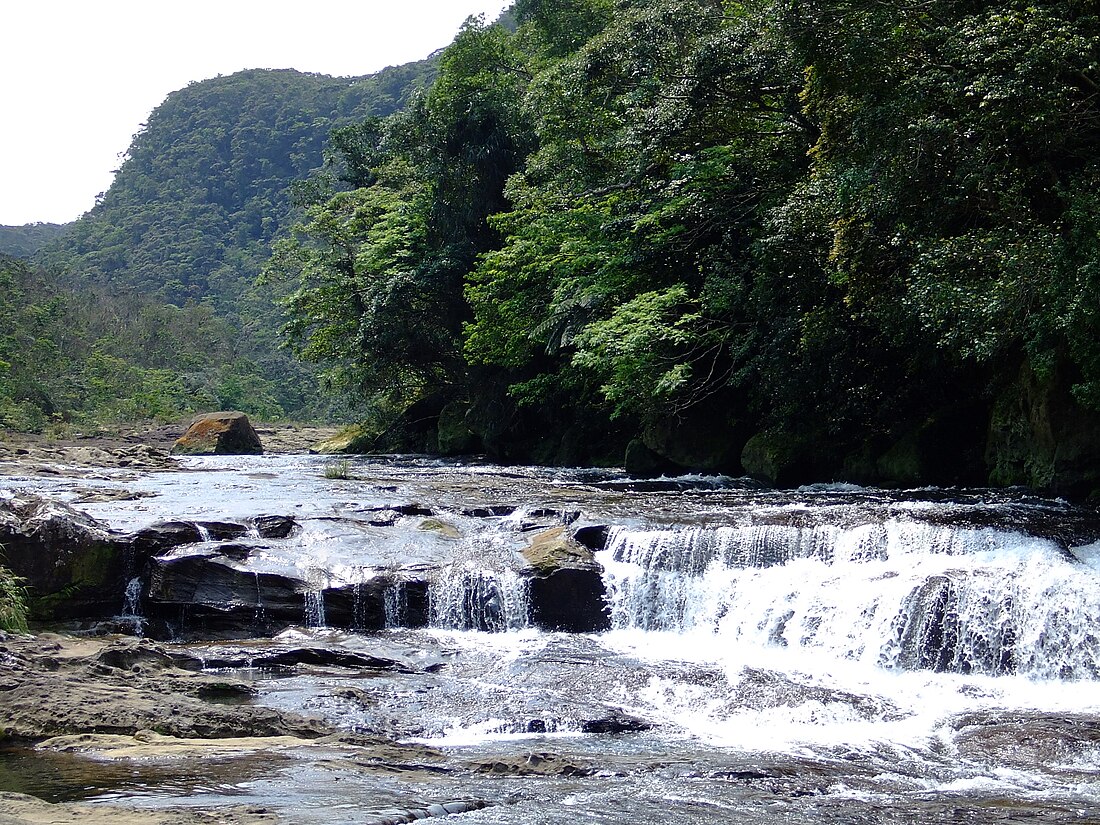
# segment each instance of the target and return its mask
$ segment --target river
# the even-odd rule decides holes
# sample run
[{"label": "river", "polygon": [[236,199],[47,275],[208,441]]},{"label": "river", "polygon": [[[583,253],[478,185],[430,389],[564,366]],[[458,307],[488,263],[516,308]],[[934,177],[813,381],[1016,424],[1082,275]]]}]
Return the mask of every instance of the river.
[{"label": "river", "polygon": [[[180,647],[212,659],[303,644],[378,653],[409,663],[405,671],[365,675],[350,668],[231,668],[256,684],[256,702],[322,716],[344,728],[442,748],[446,765],[390,767],[358,763],[339,749],[309,748],[184,765],[91,763],[60,755],[36,759],[23,781],[42,796],[138,806],[261,804],[297,823],[365,823],[437,799],[477,799],[489,806],[454,815],[468,823],[1100,822],[1100,520],[1093,511],[1015,491],[939,490],[880,491],[837,484],[774,492],[737,479],[696,476],[638,482],[611,471],[503,467],[409,457],[357,458],[324,477],[332,459],[307,456],[184,459],[179,472],[103,474],[99,479],[18,479],[16,487],[67,500],[123,531],[168,519],[242,522],[263,515],[292,515],[300,529],[284,539],[239,538],[233,566],[255,574],[294,575],[317,586],[304,596],[301,623],[267,640],[200,639],[178,626]],[[597,633],[546,632],[533,626],[519,551],[534,533],[556,524],[595,535],[610,628]],[[394,587],[382,631],[327,626],[324,589],[428,570],[428,626],[403,627],[401,587]],[[132,491],[132,499],[94,501],[88,490]],[[210,540],[173,553],[217,552]],[[141,614],[140,593],[123,612]]]}]

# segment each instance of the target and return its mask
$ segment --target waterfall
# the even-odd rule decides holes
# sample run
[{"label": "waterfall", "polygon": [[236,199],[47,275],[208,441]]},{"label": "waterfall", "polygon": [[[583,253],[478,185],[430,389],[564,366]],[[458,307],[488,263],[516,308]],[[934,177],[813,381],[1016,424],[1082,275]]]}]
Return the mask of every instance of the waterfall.
[{"label": "waterfall", "polygon": [[129,579],[124,590],[124,600],[120,619],[131,627],[132,634],[139,637],[144,635],[146,620],[142,613],[141,606],[142,583],[139,577],[134,577]]},{"label": "waterfall", "polygon": [[322,628],[326,626],[326,620],[323,590],[318,588],[305,591],[304,596],[304,622],[307,627]]},{"label": "waterfall", "polygon": [[253,620],[254,624],[257,628],[262,628],[266,622],[266,612],[263,603],[261,587],[260,575],[259,571],[253,571],[256,592],[255,603],[255,607]]},{"label": "waterfall", "polygon": [[461,629],[470,629],[497,632],[526,627],[528,620],[528,593],[527,580],[512,569],[497,570],[466,568],[452,566],[443,571],[430,585],[428,590],[430,623],[434,627]]},{"label": "waterfall", "polygon": [[[405,582],[399,579],[394,579],[385,589],[383,593],[384,627],[388,629],[403,627],[407,623],[408,603]],[[355,599],[359,600],[359,592],[357,587]]]},{"label": "waterfall", "polygon": [[1100,678],[1100,638],[1082,618],[1100,615],[1100,574],[1089,565],[1077,563],[1052,542],[1004,529],[948,526],[896,519],[860,525],[754,525],[649,529],[613,528],[599,558],[604,567],[614,628],[710,633],[722,645],[764,645],[817,650],[839,659],[860,661],[888,668],[924,668],[962,673],[1017,673],[1036,678]]}]

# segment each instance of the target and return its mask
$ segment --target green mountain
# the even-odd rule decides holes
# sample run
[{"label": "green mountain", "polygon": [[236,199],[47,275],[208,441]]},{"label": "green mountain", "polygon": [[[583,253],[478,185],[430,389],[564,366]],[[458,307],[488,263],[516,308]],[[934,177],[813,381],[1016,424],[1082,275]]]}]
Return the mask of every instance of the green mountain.
[{"label": "green mountain", "polygon": [[168,96],[137,134],[110,188],[49,254],[47,261],[70,272],[74,280],[107,284],[141,291],[174,304],[213,297],[218,305],[232,306],[257,273],[271,239],[279,233],[292,209],[290,185],[321,166],[329,133],[334,127],[373,115],[387,115],[406,104],[411,93],[431,80],[432,62],[424,60],[361,78],[337,78],[288,70],[252,70],[195,83]]},{"label": "green mountain", "polygon": [[6,255],[19,258],[28,258],[56,241],[68,226],[66,224],[40,223],[12,226],[0,226],[0,255]]},{"label": "green mountain", "polygon": [[[254,283],[274,239],[286,231],[296,214],[293,187],[323,167],[330,133],[334,128],[395,112],[434,77],[434,60],[428,59],[357,78],[337,78],[288,70],[253,70],[192,84],[168,96],[136,136],[110,188],[90,211],[62,232],[46,225],[15,227],[0,236],[3,249],[18,257],[37,251],[34,279],[60,302],[53,309],[64,314],[94,306],[61,341],[42,328],[40,335],[53,342],[66,363],[38,381],[30,363],[8,388],[23,412],[0,422],[0,426],[40,426],[43,420],[170,416],[213,406],[240,408],[263,417],[332,417],[342,410],[340,398],[321,393],[315,371],[280,349],[278,292]],[[112,360],[116,375],[100,393],[62,391],[66,379],[76,388],[93,379],[87,359],[92,352]],[[146,371],[158,371],[159,390],[142,380],[117,378],[132,370],[147,378]]]}]

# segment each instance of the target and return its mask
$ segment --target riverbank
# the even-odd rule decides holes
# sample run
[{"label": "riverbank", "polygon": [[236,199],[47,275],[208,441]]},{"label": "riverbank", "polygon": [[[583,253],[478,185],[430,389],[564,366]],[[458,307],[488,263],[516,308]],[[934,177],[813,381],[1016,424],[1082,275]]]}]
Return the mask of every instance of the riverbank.
[{"label": "riverbank", "polygon": [[[154,471],[176,469],[177,463],[170,455],[171,446],[186,431],[188,420],[175,423],[120,425],[112,429],[92,429],[82,432],[73,430],[56,437],[0,431],[0,476],[26,475],[35,476],[83,477],[106,470]],[[265,451],[272,454],[307,453],[313,446],[338,433],[341,427],[281,423],[254,425]]]}]

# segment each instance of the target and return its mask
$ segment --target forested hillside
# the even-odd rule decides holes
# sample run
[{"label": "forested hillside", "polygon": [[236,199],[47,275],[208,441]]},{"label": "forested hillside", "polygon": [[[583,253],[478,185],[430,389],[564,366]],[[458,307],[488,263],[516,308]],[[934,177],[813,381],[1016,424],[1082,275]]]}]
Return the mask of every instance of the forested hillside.
[{"label": "forested hillside", "polygon": [[20,226],[0,226],[0,255],[5,255],[21,258],[28,258],[55,241],[65,229],[67,225],[47,223],[34,223]]},{"label": "forested hillside", "polygon": [[10,285],[0,357],[0,428],[41,429],[46,423],[172,417],[215,407],[241,408],[262,418],[329,416],[343,408],[339,396],[322,394],[314,372],[280,349],[278,295],[254,285],[270,244],[294,215],[292,187],[321,167],[331,129],[366,117],[393,113],[432,78],[433,64],[430,59],[359,78],[336,78],[290,71],[249,71],[193,84],[169,96],[138,133],[112,185],[92,210],[67,228],[41,225],[2,228],[0,249],[20,258],[38,252],[33,267],[0,258],[0,273]]},{"label": "forested hillside", "polygon": [[301,352],[372,403],[389,441],[453,451],[484,448],[501,458],[565,462],[622,461],[639,470],[687,468],[751,473],[781,483],[836,479],[883,483],[1020,483],[1082,495],[1100,485],[1100,25],[1092,2],[788,0],[517,0],[518,31],[470,22],[442,57],[438,82],[406,111],[344,133],[340,148],[350,190],[319,183],[296,241],[279,243],[266,280],[296,284],[289,326]]}]

